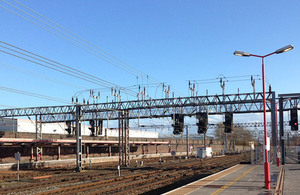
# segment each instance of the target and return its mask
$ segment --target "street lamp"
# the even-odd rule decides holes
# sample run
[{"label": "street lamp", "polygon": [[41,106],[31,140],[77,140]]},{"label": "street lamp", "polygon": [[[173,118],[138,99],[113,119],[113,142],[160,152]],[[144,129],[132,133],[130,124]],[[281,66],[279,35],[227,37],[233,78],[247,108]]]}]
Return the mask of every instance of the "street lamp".
[{"label": "street lamp", "polygon": [[266,117],[266,106],[265,87],[265,77],[264,62],[264,58],[274,54],[278,54],[286,52],[293,49],[294,48],[293,45],[288,45],[273,52],[263,56],[259,55],[255,55],[247,52],[239,51],[235,51],[234,54],[235,55],[239,56],[248,57],[252,56],[261,58],[262,60],[262,75],[263,93],[263,99],[264,117],[264,146],[265,150],[264,152],[265,160],[264,164],[265,182],[265,187],[266,189],[270,189],[270,168],[268,160],[267,143],[267,136]]}]

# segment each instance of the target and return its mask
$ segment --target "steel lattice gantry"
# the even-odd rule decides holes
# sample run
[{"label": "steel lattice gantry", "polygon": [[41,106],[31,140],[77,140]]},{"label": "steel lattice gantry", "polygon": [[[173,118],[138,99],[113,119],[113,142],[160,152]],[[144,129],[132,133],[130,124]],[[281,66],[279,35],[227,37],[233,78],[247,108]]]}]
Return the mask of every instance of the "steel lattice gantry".
[{"label": "steel lattice gantry", "polygon": [[[263,92],[258,93],[250,93],[198,96],[171,98],[142,100],[102,103],[85,105],[72,105],[60,106],[40,107],[5,109],[0,110],[0,118],[8,117],[31,116],[40,116],[39,123],[47,123],[71,121],[75,121],[76,125],[77,155],[77,169],[81,170],[81,161],[82,155],[80,125],[81,121],[96,120],[120,120],[120,112],[123,116],[125,111],[125,118],[121,117],[124,122],[120,122],[127,127],[123,128],[126,133],[129,126],[126,121],[130,119],[143,118],[151,118],[170,117],[171,114],[178,113],[188,116],[196,115],[197,112],[205,112],[208,110],[209,114],[221,114],[226,112],[241,113],[248,113],[263,112]],[[276,109],[275,104],[275,92],[266,92],[267,107],[267,111],[272,111],[272,134],[276,131],[274,115]],[[298,105],[300,100],[300,97],[293,97],[286,100],[283,106],[282,110],[286,111],[287,110]],[[126,134],[124,143],[126,146],[127,136]],[[128,151],[128,148],[124,147],[125,151]]]},{"label": "steel lattice gantry", "polygon": [[[209,114],[221,114],[226,112],[241,113],[248,113],[263,112],[263,97],[262,93],[244,93],[242,94],[231,94],[206,96],[184,97],[159,99],[139,100],[118,102],[114,102],[84,105],[75,105],[57,106],[39,107],[4,109],[0,109],[0,117],[36,116],[41,116],[41,122],[44,123],[59,122],[72,121],[76,121],[76,107],[79,106],[82,114],[81,119],[83,121],[94,119],[100,119],[104,120],[108,118],[111,120],[118,120],[119,115],[118,112],[128,110],[128,119],[141,118],[151,118],[168,117],[172,114],[179,113],[189,116],[195,115],[198,112],[209,110]],[[300,97],[292,97],[284,102],[283,107],[284,111],[290,110],[290,108],[295,107],[300,104]],[[272,99],[275,101],[275,92],[270,92],[266,94],[267,104],[267,111],[271,111]]]},{"label": "steel lattice gantry", "polygon": [[[119,116],[118,112],[128,110],[128,119],[141,118],[151,118],[168,117],[175,113],[180,113],[189,116],[195,115],[198,112],[209,110],[209,114],[221,114],[226,112],[241,113],[246,113],[263,112],[263,97],[262,93],[243,93],[241,94],[230,94],[205,96],[183,97],[176,98],[154,99],[117,102],[104,103],[84,105],[72,105],[60,106],[40,107],[5,109],[0,110],[0,117],[36,116],[40,114],[42,123],[60,122],[71,121],[76,121],[76,107],[80,107],[81,113],[81,121],[87,121],[93,119],[101,119],[118,120]],[[275,92],[266,94],[267,104],[267,111],[271,110],[272,93],[274,99]],[[291,107],[287,102],[285,106],[286,111]],[[297,104],[299,104],[299,99],[297,99]]]}]

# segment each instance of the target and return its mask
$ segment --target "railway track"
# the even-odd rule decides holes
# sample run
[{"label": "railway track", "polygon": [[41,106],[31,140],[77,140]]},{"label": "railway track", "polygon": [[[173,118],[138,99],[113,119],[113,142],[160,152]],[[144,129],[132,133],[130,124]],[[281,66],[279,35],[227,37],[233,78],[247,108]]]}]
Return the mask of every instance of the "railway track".
[{"label": "railway track", "polygon": [[152,190],[162,189],[175,183],[179,183],[184,180],[189,180],[193,178],[199,178],[219,171],[239,163],[244,159],[243,155],[233,155],[217,158],[204,159],[203,162],[194,159],[180,160],[167,159],[162,164],[158,163],[158,158],[145,161],[145,167],[139,167],[123,168],[121,171],[121,177],[118,176],[115,166],[92,165],[92,170],[85,170],[79,173],[62,172],[51,177],[38,180],[27,179],[28,184],[0,188],[0,194],[53,194],[125,194],[140,194],[148,192]]},{"label": "railway track", "polygon": [[[20,179],[26,180],[31,178],[51,175],[55,175],[65,173],[70,173],[74,172],[74,167],[66,167],[62,168],[33,168],[29,170],[21,170],[20,173]],[[118,164],[118,162],[111,162],[109,163],[94,163],[90,166],[91,165],[86,165],[85,164],[84,169],[88,170],[91,169],[93,170],[98,169],[102,169],[116,167]],[[17,172],[15,171],[0,171],[0,181],[10,182],[16,180],[17,176]],[[144,161],[147,163],[152,163],[157,162],[157,159],[145,159]],[[163,158],[166,160],[170,160],[172,158],[168,157]]]},{"label": "railway track", "polygon": [[[21,169],[20,174],[20,179],[25,179],[42,176],[59,174],[64,173],[69,173],[73,172],[73,169],[72,169],[68,168],[70,169],[65,169],[45,170],[41,169],[22,171]],[[3,181],[12,181],[16,179],[17,177],[17,172],[15,171],[1,171],[0,174],[0,180]]]}]

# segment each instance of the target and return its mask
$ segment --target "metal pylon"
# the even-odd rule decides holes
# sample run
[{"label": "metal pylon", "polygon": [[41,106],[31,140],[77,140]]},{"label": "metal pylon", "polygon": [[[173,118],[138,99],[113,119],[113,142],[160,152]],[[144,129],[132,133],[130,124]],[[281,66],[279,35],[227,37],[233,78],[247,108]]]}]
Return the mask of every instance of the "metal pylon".
[{"label": "metal pylon", "polygon": [[123,138],[122,134],[123,130],[123,113],[121,112],[117,113],[119,114],[118,120],[119,132],[118,130],[119,139],[118,137],[119,141],[119,165],[120,167],[123,163]]},{"label": "metal pylon", "polygon": [[[36,127],[36,138],[37,140],[42,139],[42,127],[41,116],[40,114],[38,119],[38,115],[36,115],[35,119],[36,119],[35,123]],[[38,144],[36,147],[36,161],[42,160],[42,147],[38,147],[40,146]]]},{"label": "metal pylon", "polygon": [[130,149],[129,134],[129,125],[128,112],[126,109],[125,114],[124,120],[125,126],[124,124],[125,128],[124,127],[125,134],[125,166],[129,166],[130,164]]},{"label": "metal pylon", "polygon": [[130,152],[129,133],[129,125],[128,112],[127,110],[125,111],[119,112],[119,165],[122,166],[129,166],[130,164]]},{"label": "metal pylon", "polygon": [[78,172],[80,172],[82,168],[82,144],[81,127],[81,121],[82,113],[81,108],[78,104],[76,107],[76,169],[74,169]]}]

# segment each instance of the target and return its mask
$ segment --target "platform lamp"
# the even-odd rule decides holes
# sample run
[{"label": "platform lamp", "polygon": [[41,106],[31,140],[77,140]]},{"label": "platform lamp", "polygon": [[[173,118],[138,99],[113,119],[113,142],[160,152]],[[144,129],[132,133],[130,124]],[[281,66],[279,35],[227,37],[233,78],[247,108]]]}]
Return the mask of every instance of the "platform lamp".
[{"label": "platform lamp", "polygon": [[246,57],[254,56],[252,57],[258,57],[262,59],[262,75],[263,93],[263,99],[264,117],[264,141],[265,145],[264,146],[265,150],[264,152],[265,160],[264,164],[265,182],[265,187],[266,189],[270,189],[270,168],[268,160],[267,145],[267,136],[266,117],[266,106],[265,87],[265,75],[264,62],[264,58],[270,56],[274,54],[278,54],[286,52],[293,49],[294,48],[293,45],[288,45],[288,46],[281,48],[277,50],[276,51],[263,56],[259,55],[256,55],[249,53],[241,51],[236,51],[235,50],[234,55]]}]

